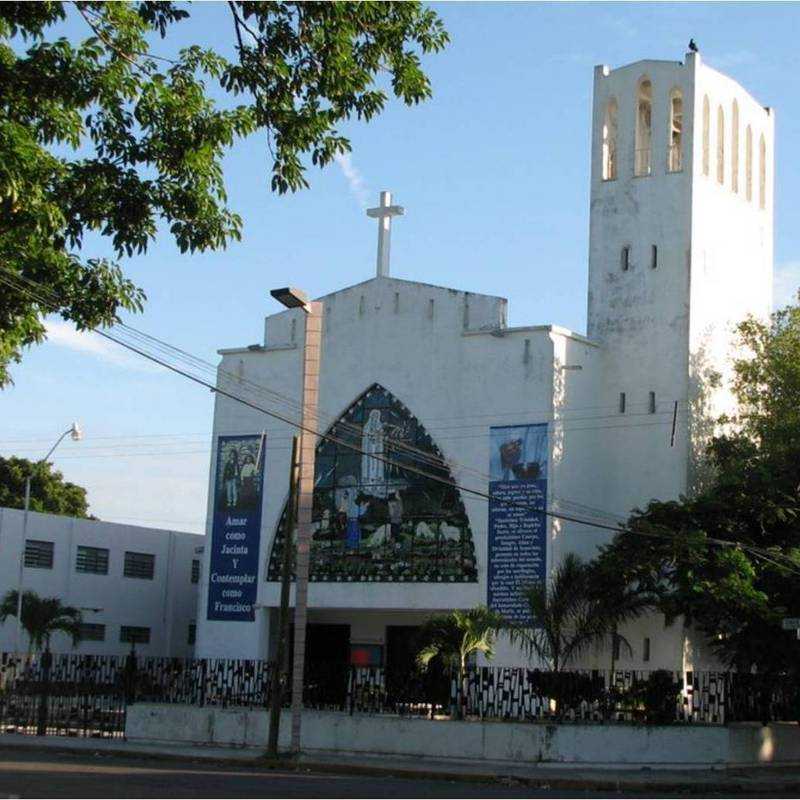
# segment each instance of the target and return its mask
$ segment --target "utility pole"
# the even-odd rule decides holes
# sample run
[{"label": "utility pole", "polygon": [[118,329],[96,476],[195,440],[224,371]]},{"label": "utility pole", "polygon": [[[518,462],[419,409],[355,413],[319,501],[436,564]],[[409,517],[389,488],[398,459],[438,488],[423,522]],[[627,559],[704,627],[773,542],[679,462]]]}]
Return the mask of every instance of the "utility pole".
[{"label": "utility pole", "polygon": [[278,636],[270,688],[270,710],[267,755],[271,758],[277,758],[281,710],[283,705],[284,689],[287,684],[288,672],[285,672],[285,663],[288,652],[289,624],[289,602],[291,579],[291,570],[297,499],[297,473],[299,438],[296,434],[293,438],[290,468],[289,494],[287,506],[286,527],[284,533],[284,547],[282,555],[281,592],[278,622]]}]

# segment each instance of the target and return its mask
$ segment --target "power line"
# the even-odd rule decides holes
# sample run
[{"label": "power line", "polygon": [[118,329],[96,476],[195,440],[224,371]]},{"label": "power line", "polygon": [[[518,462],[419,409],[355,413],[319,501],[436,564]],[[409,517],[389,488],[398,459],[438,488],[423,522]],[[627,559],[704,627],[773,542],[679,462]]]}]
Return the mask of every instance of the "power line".
[{"label": "power line", "polygon": [[[399,469],[416,474],[486,501],[495,500],[503,505],[540,513],[553,518],[615,533],[628,533],[647,537],[676,540],[675,532],[659,533],[603,524],[530,505],[507,500],[500,500],[488,493],[459,484],[411,465],[398,462],[363,450],[352,443],[338,438],[328,433],[322,433],[277,412],[259,406],[176,366],[155,355],[146,352],[139,347],[114,336],[105,331],[94,329],[97,334],[167,369],[217,393],[319,438],[331,441],[355,452]],[[770,561],[769,556],[779,555],[743,543],[705,536],[705,541],[718,546],[739,548]],[[793,560],[781,555],[789,562],[784,568],[800,575]],[[0,279],[20,291],[28,293],[0,274]],[[195,363],[204,364],[201,359],[190,357]],[[447,465],[440,461],[439,469]],[[165,343],[159,343],[164,347],[171,347]],[[144,335],[149,341],[154,338]],[[129,327],[122,324],[123,329]]]}]

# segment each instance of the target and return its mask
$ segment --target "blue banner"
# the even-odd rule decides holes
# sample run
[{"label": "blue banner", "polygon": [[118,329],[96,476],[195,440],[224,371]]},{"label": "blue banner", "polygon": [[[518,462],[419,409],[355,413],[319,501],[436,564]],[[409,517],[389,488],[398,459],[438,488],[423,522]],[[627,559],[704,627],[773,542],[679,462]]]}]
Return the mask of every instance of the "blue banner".
[{"label": "blue banner", "polygon": [[490,429],[490,491],[488,533],[487,605],[513,623],[532,624],[529,609],[521,593],[525,587],[546,580],[546,515],[548,447],[547,424],[495,427]]},{"label": "blue banner", "polygon": [[265,437],[261,435],[220,436],[218,442],[214,491],[214,511],[210,550],[210,563],[207,618],[211,620],[242,621],[253,621],[257,590],[257,580],[260,545],[264,452]]}]

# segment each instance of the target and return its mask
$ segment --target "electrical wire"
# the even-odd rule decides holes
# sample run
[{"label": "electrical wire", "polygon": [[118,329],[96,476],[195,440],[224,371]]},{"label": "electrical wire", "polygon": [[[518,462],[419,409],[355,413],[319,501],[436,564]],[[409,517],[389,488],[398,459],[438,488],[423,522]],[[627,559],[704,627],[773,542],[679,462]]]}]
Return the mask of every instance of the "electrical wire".
[{"label": "electrical wire", "polygon": [[[541,514],[557,519],[600,530],[610,531],[616,534],[627,533],[653,538],[675,540],[677,536],[671,531],[661,533],[608,525],[557,512],[540,507],[497,498],[488,493],[456,483],[452,480],[425,471],[410,464],[406,464],[372,453],[368,453],[352,443],[334,436],[329,432],[323,433],[273,410],[267,409],[196,376],[156,355],[146,352],[140,347],[99,329],[94,329],[97,334],[173,372],[228,398],[321,439],[331,441],[358,454],[369,457],[404,471],[414,473],[488,502],[493,501],[503,505]],[[775,565],[780,566],[770,558],[778,555],[762,548],[713,537],[706,537],[704,541],[717,546],[732,547],[750,552]],[[780,554],[788,563],[782,567],[800,576],[794,560]],[[36,297],[0,275],[0,280],[18,290]],[[191,356],[190,361],[200,364],[206,364],[200,359]],[[440,470],[446,465],[439,463]],[[154,338],[145,335],[148,341]],[[123,329],[130,327],[123,324]]]}]

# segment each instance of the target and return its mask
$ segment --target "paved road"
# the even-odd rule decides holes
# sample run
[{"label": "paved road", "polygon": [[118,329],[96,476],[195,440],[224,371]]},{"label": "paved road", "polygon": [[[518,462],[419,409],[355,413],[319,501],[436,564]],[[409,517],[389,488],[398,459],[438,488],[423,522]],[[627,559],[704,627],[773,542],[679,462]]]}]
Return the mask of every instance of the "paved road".
[{"label": "paved road", "polygon": [[[516,784],[505,785],[454,781],[265,770],[246,766],[215,765],[196,761],[163,761],[102,755],[36,752],[0,747],[0,800],[11,798],[90,798],[193,797],[206,798],[225,797],[248,798],[387,798],[541,798],[558,797],[581,798],[610,796],[605,793],[540,789]],[[614,797],[638,796],[625,793],[615,793]],[[698,796],[698,792],[688,789],[687,795]]]}]

